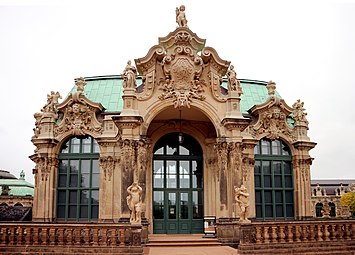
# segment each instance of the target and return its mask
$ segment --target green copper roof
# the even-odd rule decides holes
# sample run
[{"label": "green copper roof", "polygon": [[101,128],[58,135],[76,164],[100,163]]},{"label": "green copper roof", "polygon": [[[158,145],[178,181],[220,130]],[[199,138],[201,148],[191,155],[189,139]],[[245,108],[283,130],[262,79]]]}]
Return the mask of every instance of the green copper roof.
[{"label": "green copper roof", "polygon": [[[107,112],[120,112],[123,107],[122,93],[123,95],[123,81],[122,76],[115,75],[117,76],[106,76],[86,77],[85,79],[87,83],[84,90],[84,95],[91,100],[95,102],[100,103],[104,106]],[[262,81],[248,80],[244,80],[242,79],[240,80],[243,91],[243,95],[241,97],[241,112],[246,113],[251,108],[255,105],[260,104],[266,101],[268,97],[268,93],[266,87],[267,83]],[[137,77],[137,86],[141,85],[142,81],[141,77]],[[228,81],[224,80],[222,86],[223,87],[227,87],[227,82]],[[74,86],[70,92],[76,92],[76,86]],[[276,91],[276,95],[279,96],[279,95]]]},{"label": "green copper roof", "polygon": [[33,196],[34,194],[34,185],[24,180],[20,179],[1,179],[0,182],[0,186],[9,186],[10,190],[9,191],[9,196]]}]

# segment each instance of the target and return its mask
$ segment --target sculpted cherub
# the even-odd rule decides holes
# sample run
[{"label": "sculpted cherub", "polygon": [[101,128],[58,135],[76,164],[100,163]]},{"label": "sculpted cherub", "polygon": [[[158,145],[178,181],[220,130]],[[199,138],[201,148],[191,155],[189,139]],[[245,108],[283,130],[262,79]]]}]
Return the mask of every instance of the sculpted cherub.
[{"label": "sculpted cherub", "polygon": [[186,6],[182,5],[178,8],[177,6],[176,9],[176,22],[178,23],[179,27],[187,27],[187,20],[185,14],[185,7]]}]

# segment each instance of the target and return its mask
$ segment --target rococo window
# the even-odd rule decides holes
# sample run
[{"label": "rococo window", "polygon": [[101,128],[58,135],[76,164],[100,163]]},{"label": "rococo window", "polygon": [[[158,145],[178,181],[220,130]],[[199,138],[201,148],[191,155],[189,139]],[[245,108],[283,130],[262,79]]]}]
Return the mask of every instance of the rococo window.
[{"label": "rococo window", "polygon": [[72,221],[81,220],[94,220],[98,218],[99,198],[99,166],[98,162],[99,156],[99,147],[97,143],[92,137],[87,136],[85,137],[74,137],[68,140],[63,146],[59,155],[59,164],[57,184],[57,219],[60,220]]},{"label": "rococo window", "polygon": [[292,159],[290,150],[286,144],[279,140],[272,141],[263,139],[256,145],[254,152],[255,154],[255,166],[254,171],[255,189],[256,217],[260,219],[269,218],[290,218],[294,217],[294,197],[293,180]]}]

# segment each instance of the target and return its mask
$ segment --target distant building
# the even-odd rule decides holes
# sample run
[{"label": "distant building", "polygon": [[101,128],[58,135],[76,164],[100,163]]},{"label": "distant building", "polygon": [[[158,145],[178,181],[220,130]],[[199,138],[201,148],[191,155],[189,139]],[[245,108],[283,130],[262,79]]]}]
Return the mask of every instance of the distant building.
[{"label": "distant building", "polygon": [[33,202],[34,190],[34,185],[30,183],[25,180],[25,174],[23,170],[20,174],[20,178],[18,179],[8,171],[4,170],[0,170],[0,184],[1,188],[0,203],[0,221],[6,221],[31,220],[31,210]]},{"label": "distant building", "polygon": [[313,217],[348,217],[352,215],[348,208],[340,205],[340,200],[341,196],[347,192],[351,191],[355,191],[355,180],[351,179],[341,179],[343,180],[335,179],[325,179],[319,180],[315,179],[311,181],[312,197]]}]

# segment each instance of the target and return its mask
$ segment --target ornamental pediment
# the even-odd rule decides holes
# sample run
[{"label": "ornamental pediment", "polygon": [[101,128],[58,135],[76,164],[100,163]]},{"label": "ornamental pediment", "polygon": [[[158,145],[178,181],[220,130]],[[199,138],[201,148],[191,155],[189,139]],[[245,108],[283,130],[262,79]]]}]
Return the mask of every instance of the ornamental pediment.
[{"label": "ornamental pediment", "polygon": [[138,72],[143,76],[143,92],[137,94],[138,100],[149,100],[155,93],[160,100],[172,100],[174,107],[190,107],[191,101],[196,100],[205,101],[207,93],[211,93],[216,100],[224,102],[226,96],[221,93],[221,87],[222,77],[226,75],[230,62],[221,59],[213,48],[209,47],[205,47],[206,40],[200,38],[187,27],[179,27],[165,37],[159,38],[159,44],[152,47],[146,56],[135,60]]},{"label": "ornamental pediment", "polygon": [[[99,135],[103,132],[103,126],[101,122],[97,118],[98,113],[102,112],[105,108],[100,104],[96,103],[90,100],[83,95],[83,89],[86,83],[83,78],[79,78],[76,83],[77,87],[77,92],[70,94],[66,100],[57,106],[59,118],[59,122],[54,129],[54,136],[57,137],[68,134],[77,136],[89,134],[95,137]],[[82,89],[80,86],[82,85]]]},{"label": "ornamental pediment", "polygon": [[286,104],[284,100],[279,98],[275,96],[270,96],[268,100],[264,104],[257,105],[250,109],[250,114],[256,118],[255,124],[250,125],[249,130],[250,133],[254,138],[259,139],[263,136],[272,140],[278,139],[281,137],[286,137],[290,138],[295,139],[294,130],[288,123],[288,116],[292,113],[293,109]]}]

